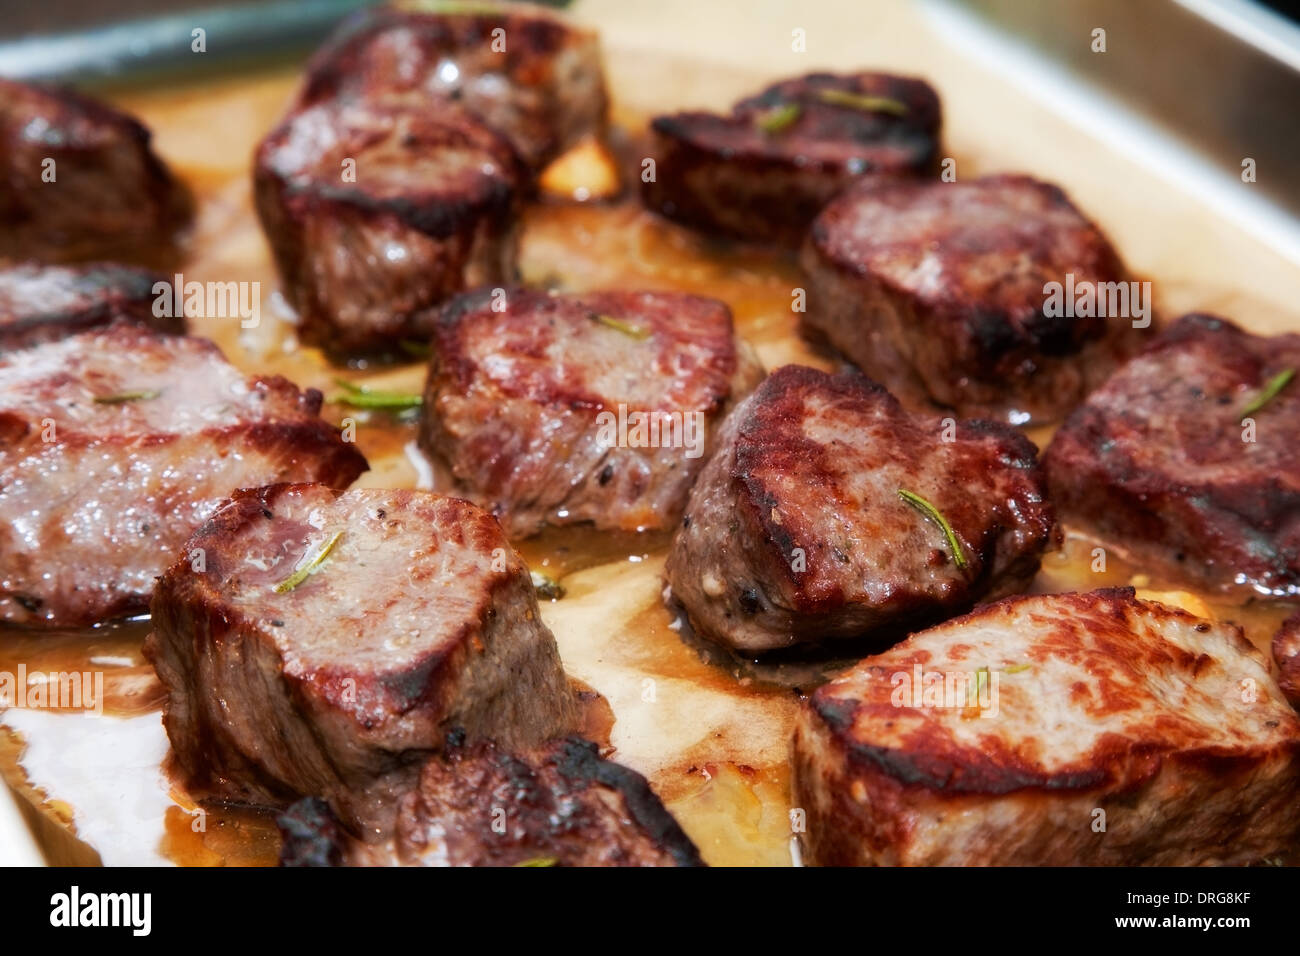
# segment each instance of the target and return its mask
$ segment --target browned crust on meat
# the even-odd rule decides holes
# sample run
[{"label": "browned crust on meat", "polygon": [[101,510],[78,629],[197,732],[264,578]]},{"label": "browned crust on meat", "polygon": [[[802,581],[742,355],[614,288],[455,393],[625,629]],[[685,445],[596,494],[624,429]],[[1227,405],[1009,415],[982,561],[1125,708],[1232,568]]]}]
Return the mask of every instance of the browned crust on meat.
[{"label": "browned crust on meat", "polygon": [[[80,401],[84,370],[67,362],[83,355],[94,373],[117,367],[102,355],[159,353],[165,360],[195,363],[211,358],[216,372],[237,376],[210,340],[161,334],[142,326],[119,324],[0,356],[0,382],[10,367],[17,375],[55,354],[59,363],[26,384],[17,400],[7,395],[0,414],[0,507],[26,509],[20,548],[17,525],[0,534],[14,549],[0,549],[0,622],[38,628],[83,626],[147,610],[154,580],[194,529],[184,519],[192,512],[218,503],[236,487],[233,477],[218,469],[198,481],[221,475],[232,482],[207,494],[182,479],[180,469],[194,455],[205,455],[208,462],[227,463],[245,479],[310,477],[330,485],[347,486],[369,466],[355,445],[342,441],[336,428],[318,417],[323,395],[315,389],[301,390],[279,375],[244,378],[250,398],[245,415],[233,420],[176,423],[163,411],[163,423],[133,414],[129,404],[95,406],[90,418],[71,418],[64,403]],[[97,489],[106,515],[96,519],[75,514],[75,508],[37,509],[44,493],[55,501],[68,493],[58,482],[88,462],[105,471],[108,481],[133,481],[132,468],[111,469],[123,463],[151,470],[148,495],[125,506],[108,489]],[[39,543],[42,568],[33,566],[34,541]],[[192,387],[197,383],[181,380],[176,387]]]},{"label": "browned crust on meat", "polygon": [[1281,626],[1271,642],[1272,655],[1280,673],[1279,684],[1293,706],[1300,708],[1300,612],[1289,617]]},{"label": "browned crust on meat", "polygon": [[[299,672],[287,666],[286,677],[299,685],[302,695],[320,699],[333,708],[347,709],[360,724],[372,721],[374,714],[417,709],[438,710],[446,706],[441,677],[464,666],[469,625],[450,641],[451,650],[436,648],[408,670],[394,675],[369,675],[357,680],[357,671],[346,663]],[[238,569],[225,563],[226,552],[246,525],[272,518],[279,496],[314,486],[307,484],[283,484],[239,490],[189,540],[186,550],[201,549],[208,555],[208,572],[196,576],[186,561],[175,562],[159,579],[160,600],[179,602],[220,615],[225,628],[259,627],[257,620],[241,620],[223,604],[219,584]],[[423,502],[431,497],[429,519],[447,544],[480,551],[510,548],[496,521],[470,502],[408,490],[392,494],[397,504]],[[486,594],[480,617],[486,616],[491,594]],[[325,489],[337,499],[343,489]],[[507,587],[504,578],[497,587]]]},{"label": "browned crust on meat", "polygon": [[[446,706],[441,677],[464,667],[470,626],[466,625],[445,647],[436,648],[399,674],[358,676],[358,671],[343,661],[338,666],[299,671],[290,662],[284,675],[294,686],[294,695],[303,699],[318,699],[333,708],[343,709],[363,727],[391,712],[402,714],[419,708],[437,712]],[[238,572],[236,566],[226,564],[226,548],[238,539],[244,526],[274,518],[277,501],[282,495],[315,487],[309,484],[280,484],[236,491],[228,502],[193,534],[185,550],[201,549],[207,557],[207,573],[195,575],[186,559],[176,562],[159,579],[155,604],[184,605],[195,617],[207,616],[231,633],[243,628],[253,632],[260,628],[260,620],[243,618],[224,603],[219,586],[227,575]],[[445,542],[487,553],[498,547],[513,555],[496,521],[467,501],[407,490],[392,493],[398,504],[430,500],[428,520],[437,527]],[[488,614],[493,591],[482,596],[480,619]],[[494,583],[494,588],[505,588],[510,581],[504,577]],[[204,632],[211,640],[219,640],[216,630]],[[195,766],[195,777],[212,777]],[[343,489],[325,489],[337,499]]]},{"label": "browned crust on meat", "polygon": [[[1259,744],[1242,729],[1229,745],[1214,741],[1217,727],[1207,731],[1204,714],[1185,716],[1145,697],[1144,680],[1196,683],[1211,668],[1232,668],[1233,660],[1194,653],[1169,640],[1138,640],[1132,620],[1139,613],[1203,633],[1219,627],[1232,652],[1261,664],[1260,656],[1236,625],[1213,625],[1178,609],[1137,601],[1131,588],[1119,588],[1078,594],[1009,598],[944,624],[941,629],[994,627],[1026,602],[1046,603],[1027,663],[1031,667],[1066,666],[1099,681],[1099,694],[1086,694],[1081,683],[1071,693],[1070,708],[1084,708],[1093,718],[1151,708],[1140,735],[1103,734],[1080,759],[1045,771],[1042,761],[1049,745],[1031,733],[1020,738],[993,720],[976,748],[955,738],[953,728],[934,719],[908,732],[903,749],[860,739],[860,728],[890,728],[899,715],[889,674],[944,665],[931,659],[925,631],[813,693],[802,710],[795,731],[795,804],[809,808],[808,841],[814,862],[823,865],[936,862],[977,864],[1198,863],[1252,851],[1243,844],[1252,818],[1269,821],[1277,839],[1264,838],[1252,849],[1258,857],[1282,848],[1297,831],[1291,795],[1300,776],[1300,723],[1278,714],[1273,740]],[[1240,792],[1245,819],[1220,806],[1199,817],[1203,805],[1182,805],[1198,787]],[[1105,808],[1120,842],[1108,845],[1103,832],[1088,833],[1094,808]],[[1124,827],[1158,814],[1149,846]],[[1067,808],[1071,830],[1065,833],[1052,810]],[[961,842],[947,853],[936,843],[945,833]],[[1271,706],[1268,688],[1259,686],[1261,706]],[[970,820],[984,820],[985,832],[968,829]],[[873,695],[845,699],[850,687]],[[1179,835],[1180,819],[1191,829]]]},{"label": "browned crust on meat", "polygon": [[[830,461],[830,451],[801,434],[808,389],[820,391],[845,408],[880,403],[900,422],[897,432],[900,451],[914,434],[902,425],[908,417],[896,399],[882,386],[859,375],[828,376],[808,366],[785,366],[764,381],[759,398],[748,406],[740,427],[731,477],[745,489],[738,502],[763,539],[776,545],[778,559],[771,565],[789,587],[797,613],[823,613],[840,605],[845,596],[830,579],[835,559],[826,543],[817,540],[817,523],[812,515],[795,513],[806,522],[773,521],[774,494],[762,476],[801,473],[835,499],[847,494],[838,484],[843,477]],[[984,451],[997,464],[1024,472],[1031,486],[1035,485],[1037,448],[1022,432],[996,423],[968,420],[955,423],[954,439],[986,444]],[[968,500],[963,508],[945,507],[944,516],[956,527],[969,526],[982,504]],[[999,528],[994,526],[977,542],[969,542],[980,556],[986,573],[992,570],[990,558]],[[787,557],[797,542],[810,542],[807,573],[795,573]],[[1053,539],[1051,510],[1042,512],[1038,532],[1043,545]],[[1025,556],[1027,566],[1015,578],[1026,581],[1038,571],[1039,553],[1036,549]],[[1042,487],[1036,489],[1040,504],[1046,504]]]},{"label": "browned crust on meat", "polygon": [[[1021,175],[1005,174],[956,183],[860,183],[831,202],[814,221],[800,259],[809,280],[809,305],[803,323],[912,406],[939,405],[963,414],[1022,422],[1055,420],[1069,410],[1142,342],[1129,317],[1047,315],[1045,285],[1073,275],[1077,284],[1126,283],[1131,279],[1117,253],[1094,223],[1083,216],[1059,187]],[[978,207],[1004,197],[1025,207],[1015,218],[991,224]],[[901,235],[859,224],[864,215],[877,224],[896,222]],[[912,218],[935,216],[930,230],[912,229]],[[924,282],[917,279],[922,258],[928,263]]]},{"label": "browned crust on meat", "polygon": [[[527,568],[509,546],[497,522],[467,501],[406,489],[376,491],[398,523],[424,522],[435,550],[470,553],[483,564],[499,550],[503,568],[462,582],[455,615],[445,627],[436,620],[436,594],[424,597],[435,609],[414,636],[425,643],[413,647],[407,637],[400,663],[355,662],[347,653],[313,647],[301,621],[275,622],[277,602],[287,600],[266,587],[266,599],[238,605],[227,599],[226,587],[257,589],[237,548],[252,526],[279,520],[290,537],[306,532],[305,519],[280,507],[285,497],[323,509],[347,493],[312,484],[284,484],[238,491],[187,543],[184,555],[159,578],[151,606],[154,628],[144,648],[169,693],[163,719],[187,787],[199,797],[281,807],[306,793],[324,796],[352,833],[379,840],[392,830],[394,793],[406,790],[417,765],[440,748],[450,727],[463,727],[473,740],[491,736],[511,745],[530,745],[571,727],[573,707],[551,635],[541,623]],[[367,593],[368,609],[377,613],[403,598],[404,585],[392,593]],[[196,573],[188,557],[197,551],[205,556],[206,568]],[[270,737],[285,741],[286,753],[266,749]],[[257,708],[251,713],[233,713],[228,705]],[[537,674],[524,673],[535,662]]]},{"label": "browned crust on meat", "polygon": [[[748,348],[735,339],[730,311],[721,301],[674,292],[594,292],[561,295],[523,288],[470,292],[449,302],[436,317],[420,442],[428,453],[448,463],[463,493],[497,515],[512,537],[528,536],[548,525],[584,523],[626,531],[675,525],[694,476],[700,469],[715,426],[736,399],[749,391],[761,373]],[[602,416],[619,416],[621,407],[630,414],[699,415],[701,449],[646,447],[603,443]]]},{"label": "browned crust on meat", "polygon": [[[554,858],[558,865],[703,865],[697,850],[640,774],[601,758],[594,743],[571,736],[535,751],[514,756],[488,743],[468,750],[452,747],[446,760],[434,758],[422,769],[419,789],[404,798],[398,826],[399,855],[419,855],[433,825],[447,829],[448,850],[453,862],[480,865],[515,865],[539,858]],[[512,832],[503,837],[492,832],[491,806],[505,806]]]},{"label": "browned crust on meat", "polygon": [[[27,84],[0,78],[0,143],[4,143],[0,171],[0,257],[66,262],[100,258],[157,264],[173,261],[173,240],[192,215],[191,195],[152,151],[150,133],[139,121],[101,102],[67,89]],[[45,159],[54,160],[54,182],[42,181]],[[32,123],[40,123],[44,131],[33,135]]]},{"label": "browned crust on meat", "polygon": [[[414,790],[401,796],[396,838],[383,848],[358,843],[341,828],[324,803],[310,798],[292,806],[278,821],[284,839],[281,866],[390,865],[512,866],[527,865],[584,866],[702,866],[700,854],[640,774],[602,758],[593,743],[575,736],[520,754],[508,754],[489,742],[466,748],[452,733],[445,756],[432,758],[423,768]],[[510,826],[504,834],[493,829],[494,811],[504,812]]]},{"label": "browned crust on meat", "polygon": [[1088,398],[1056,433],[1043,461],[1053,498],[1069,522],[1115,546],[1157,576],[1219,591],[1272,596],[1300,595],[1300,454],[1293,422],[1300,413],[1300,391],[1292,384],[1253,414],[1255,441],[1249,441],[1242,412],[1273,376],[1284,369],[1300,367],[1300,335],[1255,336],[1218,317],[1196,314],[1182,317]]},{"label": "browned crust on meat", "polygon": [[[803,366],[785,366],[771,374],[726,422],[717,451],[698,480],[666,563],[666,578],[699,635],[753,653],[811,642],[900,636],[903,629],[969,608],[975,600],[1008,594],[1025,587],[1037,571],[1043,550],[1060,539],[1031,441],[1009,426],[979,421],[950,422],[908,414],[884,388],[853,372],[833,376]],[[954,529],[968,567],[958,569],[940,532],[899,498],[899,488],[930,497]],[[895,486],[867,489],[862,476],[903,461],[914,466]],[[810,424],[842,433],[814,439],[805,429]],[[861,435],[861,447],[852,448],[852,435]]]},{"label": "browned crust on meat", "polygon": [[[261,142],[255,157],[255,201],[289,300],[299,314],[300,337],[336,355],[394,352],[401,338],[423,338],[415,314],[472,285],[508,281],[514,276],[515,223],[522,173],[512,150],[503,139],[452,105],[438,110],[390,99],[356,104],[328,103],[291,115]],[[415,157],[426,172],[423,181],[410,176],[405,165]],[[342,180],[342,162],[356,161],[355,182]],[[405,254],[393,261],[385,250],[400,247]]]},{"label": "browned crust on meat", "polygon": [[[910,740],[907,753],[847,739],[857,720],[886,721],[895,711],[886,694],[884,699],[848,702],[836,697],[834,681],[810,695],[808,706],[833,734],[846,736],[845,745],[850,764],[865,771],[887,775],[903,785],[951,795],[969,794],[1000,795],[1025,788],[1048,790],[1093,789],[1104,785],[1137,788],[1159,768],[1146,743],[1109,739],[1076,765],[1043,773],[1027,751],[1005,748],[976,754],[938,731]],[[1137,599],[1134,588],[1122,587],[1050,596],[1062,621],[1053,634],[1042,636],[1039,653],[1082,663],[1072,628],[1083,625],[1107,652],[1109,666],[1141,673],[1174,668],[1193,677],[1208,661],[1173,645],[1141,646],[1132,641],[1128,612]],[[890,650],[888,669],[901,671],[929,660],[922,631]],[[1038,596],[1013,596],[944,622],[945,628],[982,624],[1020,603],[1038,600]],[[1110,697],[1103,691],[1102,709],[1125,709],[1133,704],[1126,691],[1116,689]],[[1240,652],[1253,654],[1253,648],[1238,625],[1226,624]],[[1199,625],[1200,618],[1173,606],[1161,609],[1166,616]],[[1176,738],[1159,749],[1176,750]],[[1193,756],[1181,755],[1180,760],[1210,755],[1195,751]]]},{"label": "browned crust on meat", "polygon": [[[838,74],[817,73],[778,83],[736,104],[729,116],[693,111],[656,117],[651,124],[657,175],[642,185],[643,200],[649,209],[697,229],[740,239],[797,246],[816,214],[835,193],[858,177],[921,175],[933,169],[937,153],[941,106],[931,86],[919,80],[878,73]],[[827,103],[818,97],[827,90],[892,100],[905,106],[904,116]],[[758,125],[763,117],[783,108],[798,110],[797,119],[777,132],[764,132]]]},{"label": "browned crust on meat", "polygon": [[[397,5],[361,11],[349,18],[313,57],[294,105],[295,111],[333,98],[358,99],[410,94],[459,102],[507,137],[530,168],[539,169],[586,133],[602,134],[607,101],[600,70],[597,34],[571,25],[542,7],[513,2],[496,11],[420,11],[417,7]],[[493,74],[521,92],[517,108],[501,108],[495,94],[479,87],[472,81],[485,74]],[[596,84],[577,105],[570,101],[579,92],[569,88],[574,84]],[[454,80],[437,75],[440,67],[449,62],[458,67]],[[566,53],[578,62],[563,69],[555,62]],[[574,76],[585,64],[595,77]],[[493,43],[505,39],[505,49],[497,53]]]}]

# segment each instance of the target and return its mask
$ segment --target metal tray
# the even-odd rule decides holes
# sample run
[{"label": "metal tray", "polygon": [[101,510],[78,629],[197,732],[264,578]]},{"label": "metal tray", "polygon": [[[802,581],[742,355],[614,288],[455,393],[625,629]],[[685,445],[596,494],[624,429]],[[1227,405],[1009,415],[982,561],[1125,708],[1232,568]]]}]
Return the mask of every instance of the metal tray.
[{"label": "metal tray", "polygon": [[[810,4],[793,1],[762,8],[771,33],[780,42],[793,24],[815,19],[809,6],[845,26],[845,33],[869,30],[882,20],[903,22],[912,33],[905,49],[926,51],[912,66],[866,53],[857,64],[928,74],[954,55],[1000,73],[1053,114],[1085,129],[1161,179],[1212,205],[1220,215],[1294,263],[1300,262],[1300,29],[1264,8],[1238,0],[1085,0],[1046,4],[1031,0],[919,0],[923,20],[899,1],[874,4],[820,0]],[[90,89],[161,84],[174,77],[199,78],[302,58],[338,20],[367,0],[315,0],[311,2],[229,3],[215,8],[198,3],[122,0],[113,13],[124,22],[106,23],[102,4],[51,0],[16,13],[0,28],[0,76],[72,82]],[[600,28],[606,16],[618,21],[609,45],[654,57],[681,58],[686,83],[701,44],[686,52],[673,44],[683,22],[656,8],[637,15],[617,0],[578,0],[574,14]],[[39,861],[41,851],[0,794],[0,864]],[[709,5],[712,21],[754,21],[753,8],[740,0]],[[716,58],[745,74],[754,54],[717,40]],[[810,58],[780,60],[786,73],[839,64]],[[1256,160],[1257,182],[1243,183],[1240,163],[1247,157]],[[1091,51],[1092,30],[1106,29],[1106,53]],[[192,52],[192,30],[205,29],[207,53]],[[636,108],[647,108],[658,94],[644,89]],[[985,104],[981,121],[997,119],[997,104]],[[640,68],[631,56],[623,70]]]}]

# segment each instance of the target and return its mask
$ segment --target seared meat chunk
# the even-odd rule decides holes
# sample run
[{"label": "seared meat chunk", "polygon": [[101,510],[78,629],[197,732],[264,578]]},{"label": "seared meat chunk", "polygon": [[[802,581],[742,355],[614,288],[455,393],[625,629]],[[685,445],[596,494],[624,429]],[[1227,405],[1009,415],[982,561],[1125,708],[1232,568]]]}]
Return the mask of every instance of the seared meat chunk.
[{"label": "seared meat chunk", "polygon": [[314,390],[303,392],[280,376],[245,378],[209,341],[120,324],[0,356],[0,622],[47,627],[79,626],[146,610],[156,576],[179,556],[186,539],[235,488],[285,480],[317,480],[345,487],[367,468],[364,457],[318,415],[322,395]]},{"label": "seared meat chunk", "polygon": [[1287,619],[1274,637],[1272,644],[1272,653],[1280,673],[1279,684],[1289,701],[1300,709],[1300,611]]},{"label": "seared meat chunk", "polygon": [[150,132],[133,118],[95,100],[67,90],[31,85],[0,78],[0,229],[0,257],[65,262],[102,258],[146,263],[168,261],[176,231],[188,222],[192,208],[188,192],[150,149]]},{"label": "seared meat chunk", "polygon": [[154,316],[154,284],[167,280],[147,270],[107,263],[78,266],[49,266],[29,262],[0,270],[0,352],[51,341],[91,328],[121,321],[151,326],[163,332],[185,332],[184,316]]},{"label": "seared meat chunk", "polygon": [[571,25],[544,7],[513,3],[496,8],[487,3],[432,7],[401,3],[359,12],[346,21],[312,60],[297,102],[299,108],[338,98],[350,100],[384,98],[396,95],[410,98],[421,108],[434,113],[445,107],[438,100],[453,101],[506,137],[527,166],[536,170],[587,136],[603,134],[607,102],[597,34]]},{"label": "seared meat chunk", "polygon": [[420,442],[424,450],[446,461],[465,494],[497,515],[512,538],[526,537],[547,526],[589,521],[599,528],[633,530],[671,527],[677,522],[717,422],[734,401],[752,388],[762,373],[749,348],[735,339],[730,311],[721,301],[668,292],[558,294],[520,288],[467,294],[448,304],[436,320]]},{"label": "seared meat chunk", "polygon": [[836,198],[815,220],[801,258],[808,280],[806,325],[910,406],[941,405],[963,414],[1021,423],[1058,420],[1139,346],[1143,318],[1134,318],[1139,303],[1132,300],[1128,276],[1116,252],[1095,225],[1082,216],[1059,188],[1022,176],[1005,175],[952,183],[862,183]]},{"label": "seared meat chunk", "polygon": [[[511,748],[532,746],[571,729],[576,710],[553,637],[540,618],[528,570],[492,518],[468,502],[423,491],[374,489],[339,492],[318,484],[293,484],[238,491],[190,540],[183,556],[160,577],[151,606],[154,628],[144,648],[169,694],[163,720],[186,783],[200,796],[281,808],[305,795],[322,796],[351,831],[372,840],[392,832],[393,795],[410,787],[420,763],[443,746],[448,730],[462,727],[472,739],[492,738]],[[203,554],[200,568],[187,556]]]},{"label": "seared meat chunk", "polygon": [[1212,623],[1171,607],[1136,599],[1131,588],[1084,593],[1010,598],[910,638],[815,691],[800,712],[794,736],[794,804],[807,812],[806,861],[822,865],[1163,865],[1241,864],[1294,853],[1300,833],[1300,718],[1288,707],[1263,658],[1235,625]]},{"label": "seared meat chunk", "polygon": [[515,218],[520,169],[508,143],[450,103],[435,110],[390,99],[352,103],[326,102],[291,115],[261,143],[255,158],[256,204],[290,303],[298,311],[301,339],[335,354],[396,352],[402,339],[426,337],[413,318],[420,310],[470,286],[508,281],[515,275]]},{"label": "seared meat chunk", "polygon": [[280,861],[287,866],[355,865],[359,866],[702,866],[698,851],[639,774],[600,757],[594,743],[571,736],[515,755],[486,742],[469,748],[452,741],[445,755],[431,758],[421,769],[416,787],[399,798],[394,836],[386,842],[370,845],[352,837],[333,820],[323,802],[310,798],[292,806],[279,820],[284,842]]},{"label": "seared meat chunk", "polygon": [[798,246],[815,216],[838,191],[860,177],[892,177],[925,174],[935,165],[940,123],[940,103],[933,89],[923,81],[879,73],[837,75],[818,73],[774,84],[757,95],[740,101],[729,115],[692,111],[657,117],[651,124],[656,177],[641,187],[647,208],[697,229],[741,239]]},{"label": "seared meat chunk", "polygon": [[969,609],[974,602],[1022,590],[1036,574],[1043,550],[1055,541],[1054,521],[1032,443],[1008,425],[907,414],[885,389],[853,372],[833,376],[807,367],[786,366],[772,373],[725,421],[715,451],[692,492],[665,566],[672,597],[683,606],[696,633],[733,649],[752,653],[860,637],[872,641],[901,637],[904,628],[940,620]]},{"label": "seared meat chunk", "polygon": [[1118,548],[1154,576],[1241,595],[1300,596],[1300,384],[1289,381],[1288,370],[1300,368],[1300,335],[1255,336],[1216,316],[1185,315],[1088,398],[1056,433],[1044,460],[1052,495],[1065,520]]}]

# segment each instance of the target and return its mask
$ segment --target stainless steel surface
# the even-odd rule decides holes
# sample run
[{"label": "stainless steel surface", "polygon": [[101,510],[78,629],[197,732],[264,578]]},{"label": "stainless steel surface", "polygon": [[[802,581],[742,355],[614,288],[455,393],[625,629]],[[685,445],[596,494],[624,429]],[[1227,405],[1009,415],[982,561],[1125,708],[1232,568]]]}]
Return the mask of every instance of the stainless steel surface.
[{"label": "stainless steel surface", "polygon": [[[124,20],[115,8],[99,4],[88,12],[86,3],[55,2],[41,5],[46,12],[38,18],[29,12],[19,22],[42,24],[47,31],[14,36],[12,23],[0,41],[0,76],[31,80],[56,80],[96,87],[125,82],[157,82],[170,76],[196,77],[304,54],[312,48],[347,14],[375,0],[284,0],[196,5],[134,0],[127,9],[143,15]],[[194,30],[203,29],[203,53],[195,50]],[[61,6],[69,16],[65,23],[55,15]]]},{"label": "stainless steel surface", "polygon": [[[1205,158],[1226,176],[1240,182],[1244,158],[1256,160],[1257,191],[1300,218],[1300,27],[1263,6],[1244,0],[1064,0],[1057,2],[1018,0],[936,0],[931,5],[963,8],[998,31],[1027,46],[1079,80],[1110,95]],[[1105,30],[1105,52],[1093,52],[1093,30]]]}]

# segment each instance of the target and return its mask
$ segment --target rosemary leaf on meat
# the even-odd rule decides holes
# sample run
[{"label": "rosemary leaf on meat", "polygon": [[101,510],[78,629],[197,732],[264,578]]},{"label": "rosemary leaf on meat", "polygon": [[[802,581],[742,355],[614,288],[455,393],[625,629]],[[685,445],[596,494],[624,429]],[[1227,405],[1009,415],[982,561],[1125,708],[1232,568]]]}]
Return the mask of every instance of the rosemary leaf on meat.
[{"label": "rosemary leaf on meat", "polygon": [[1031,669],[1032,665],[1028,663],[1019,663],[1003,668],[1003,672],[1007,674],[1016,674]]},{"label": "rosemary leaf on meat", "polygon": [[409,0],[400,6],[407,11],[450,15],[505,16],[508,12],[501,3],[490,0]]},{"label": "rosemary leaf on meat", "polygon": [[817,90],[817,99],[829,105],[842,106],[862,111],[873,112],[884,112],[899,116],[907,115],[908,107],[900,101],[892,98],[860,94],[833,88]]},{"label": "rosemary leaf on meat", "polygon": [[335,396],[330,400],[335,403],[363,409],[403,409],[419,407],[422,403],[422,396],[418,394],[379,390],[357,385],[340,378],[335,378],[336,383],[345,390],[345,394]]},{"label": "rosemary leaf on meat", "polygon": [[157,398],[161,392],[157,390],[140,390],[93,397],[96,404],[111,405],[121,404],[138,401],[151,400]]},{"label": "rosemary leaf on meat", "polygon": [[775,135],[785,130],[798,120],[802,113],[802,107],[796,103],[790,103],[772,109],[758,115],[754,121],[757,128],[762,132],[769,135]]},{"label": "rosemary leaf on meat", "polygon": [[589,314],[589,318],[597,323],[618,331],[635,339],[643,340],[649,337],[650,332],[646,329],[614,317],[593,312]]},{"label": "rosemary leaf on meat", "polygon": [[1296,368],[1288,368],[1277,374],[1269,380],[1260,392],[1241,412],[1241,417],[1244,418],[1256,413],[1288,386],[1296,374]]},{"label": "rosemary leaf on meat", "polygon": [[320,567],[333,550],[343,535],[343,531],[337,531],[329,538],[288,577],[272,587],[275,593],[282,594],[290,592],[303,582]]},{"label": "rosemary leaf on meat", "polygon": [[513,865],[516,867],[553,867],[558,865],[558,859],[554,857],[539,857],[523,860]]},{"label": "rosemary leaf on meat", "polygon": [[955,564],[960,570],[965,571],[967,567],[967,562],[960,544],[950,524],[940,511],[926,499],[915,493],[905,489],[898,489],[898,496],[939,527],[942,531],[948,543]]},{"label": "rosemary leaf on meat", "polygon": [[427,358],[431,356],[432,349],[430,344],[411,339],[401,339],[398,346],[407,354],[417,358]]}]

